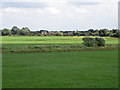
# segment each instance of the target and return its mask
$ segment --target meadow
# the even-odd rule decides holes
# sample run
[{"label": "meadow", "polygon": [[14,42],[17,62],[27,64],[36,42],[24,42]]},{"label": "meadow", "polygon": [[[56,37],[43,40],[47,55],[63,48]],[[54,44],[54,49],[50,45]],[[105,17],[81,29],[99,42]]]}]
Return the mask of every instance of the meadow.
[{"label": "meadow", "polygon": [[7,36],[3,36],[5,37],[2,37],[2,47],[3,45],[2,49],[3,53],[11,53],[16,52],[14,53],[23,52],[36,52],[53,51],[78,51],[92,49],[114,49],[112,48],[116,49],[117,47],[118,42],[118,38],[107,37],[103,37],[106,41],[106,46],[104,47],[90,47],[88,48],[81,43],[83,43],[82,38],[84,38],[84,36],[79,36],[81,37],[75,36],[48,36],[44,37],[43,35],[43,37],[37,36],[25,36],[27,37],[23,36],[24,37],[20,36],[15,36],[11,37]]},{"label": "meadow", "polygon": [[51,53],[49,52],[33,53],[19,54],[3,54],[3,88],[117,88],[118,86],[118,68],[117,70],[118,64],[118,55],[116,50],[112,50],[112,51],[92,51],[74,52],[55,52]]},{"label": "meadow", "polygon": [[118,52],[117,48],[118,40],[117,38],[107,37],[103,37],[106,41],[106,46],[102,47],[85,47],[82,43],[82,38],[84,37],[78,37],[74,36],[72,37],[69,36],[65,37],[61,36],[57,37],[53,36],[48,37],[26,36],[27,37],[17,36],[4,36],[6,37],[2,37],[3,61],[3,88],[117,88],[118,86]]},{"label": "meadow", "polygon": [[[86,36],[79,36],[81,37],[75,36],[45,36],[47,37],[43,36],[39,37],[41,36],[12,36],[14,37],[10,36],[12,37],[7,36],[3,36],[5,37],[2,37],[2,44],[81,44],[82,42],[82,38]],[[118,44],[118,38],[106,37],[102,37],[106,40],[106,44]],[[93,36],[96,37],[98,36]],[[91,37],[93,37],[92,35]]]}]

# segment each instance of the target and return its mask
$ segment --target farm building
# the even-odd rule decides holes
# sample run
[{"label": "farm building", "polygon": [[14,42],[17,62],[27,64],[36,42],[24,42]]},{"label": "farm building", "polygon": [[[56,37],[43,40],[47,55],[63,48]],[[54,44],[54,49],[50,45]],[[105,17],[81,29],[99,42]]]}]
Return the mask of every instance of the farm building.
[{"label": "farm building", "polygon": [[42,34],[46,34],[44,35],[48,34],[48,31],[46,30],[40,30],[41,35]]}]

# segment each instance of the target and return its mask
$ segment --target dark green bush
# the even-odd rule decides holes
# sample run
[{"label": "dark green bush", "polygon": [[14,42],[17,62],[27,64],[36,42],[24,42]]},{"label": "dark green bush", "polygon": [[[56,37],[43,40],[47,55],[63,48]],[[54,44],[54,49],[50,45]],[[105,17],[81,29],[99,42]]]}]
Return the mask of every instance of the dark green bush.
[{"label": "dark green bush", "polygon": [[105,46],[105,40],[102,38],[95,38],[97,46]]},{"label": "dark green bush", "polygon": [[84,43],[82,43],[88,47],[99,46],[105,46],[105,40],[102,38],[94,38],[86,37],[84,38],[83,39]]},{"label": "dark green bush", "polygon": [[94,38],[86,37],[84,39],[83,37],[84,45],[85,45],[89,47],[96,45],[95,44],[95,39]]}]

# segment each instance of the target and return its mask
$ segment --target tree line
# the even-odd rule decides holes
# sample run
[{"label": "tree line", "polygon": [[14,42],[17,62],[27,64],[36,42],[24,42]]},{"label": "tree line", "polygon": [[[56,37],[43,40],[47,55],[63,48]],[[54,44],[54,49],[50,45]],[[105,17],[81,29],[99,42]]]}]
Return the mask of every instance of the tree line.
[{"label": "tree line", "polygon": [[119,37],[120,35],[120,31],[117,29],[115,29],[109,30],[105,28],[106,29],[99,29],[101,30],[95,29],[97,30],[91,29],[90,29],[86,31],[77,31],[79,30],[73,31],[58,31],[60,32],[56,31],[49,31],[45,30],[35,31],[29,31],[31,30],[27,27],[22,27],[24,28],[20,29],[16,26],[13,26],[12,29],[10,29],[4,28],[1,33],[2,36],[106,36],[115,37]]}]

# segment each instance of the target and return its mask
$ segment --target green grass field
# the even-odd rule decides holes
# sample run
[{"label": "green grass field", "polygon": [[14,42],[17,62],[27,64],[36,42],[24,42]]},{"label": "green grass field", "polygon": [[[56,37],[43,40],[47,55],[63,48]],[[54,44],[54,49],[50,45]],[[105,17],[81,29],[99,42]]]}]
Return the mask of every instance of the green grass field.
[{"label": "green grass field", "polygon": [[[3,88],[117,88],[118,86],[118,52],[117,48],[118,40],[117,38],[107,37],[103,37],[106,41],[107,46],[103,47],[90,47],[88,48],[83,45],[82,44],[82,38],[84,37],[69,37],[71,36],[65,37],[43,37],[31,36],[25,37],[17,36],[12,37],[4,36],[6,37],[2,37],[3,61]],[[47,52],[47,50],[64,50],[64,49],[68,51],[66,52]],[[43,51],[41,50],[46,50],[46,52],[25,52],[27,53],[21,52],[16,52],[19,51]],[[71,52],[68,50],[84,50],[82,51],[71,51]],[[93,51],[94,48],[99,49],[104,49],[102,50],[95,50]]]},{"label": "green grass field", "polygon": [[118,39],[117,38],[107,37],[103,37],[106,41],[106,46],[104,47],[94,47],[88,48],[82,44],[83,42],[82,40],[83,36],[77,37],[79,36],[57,36],[59,37],[55,36],[49,36],[45,37],[35,36],[15,36],[9,37],[11,36],[4,36],[6,37],[2,37],[2,44],[3,48],[2,46],[3,53],[20,52],[36,52],[53,51],[72,51],[70,50],[75,51],[81,50],[92,49],[107,49],[116,48],[116,47],[118,43]]},{"label": "green grass field", "polygon": [[53,53],[49,52],[22,54],[4,54],[3,57],[3,88],[117,88],[118,82],[118,68],[118,55],[116,50],[114,51],[95,51],[71,52],[59,52]]},{"label": "green grass field", "polygon": [[[75,36],[46,36],[48,37],[42,36],[44,37],[36,36],[25,36],[27,37],[23,36],[24,37],[20,36],[12,36],[14,37],[10,36],[12,37],[7,36],[3,36],[5,37],[2,37],[2,44],[81,44],[82,42],[82,38],[85,36],[79,36],[81,37]],[[117,38],[107,37],[102,37],[106,40],[106,44],[118,44],[118,39]],[[91,37],[93,37],[92,35]]]}]

